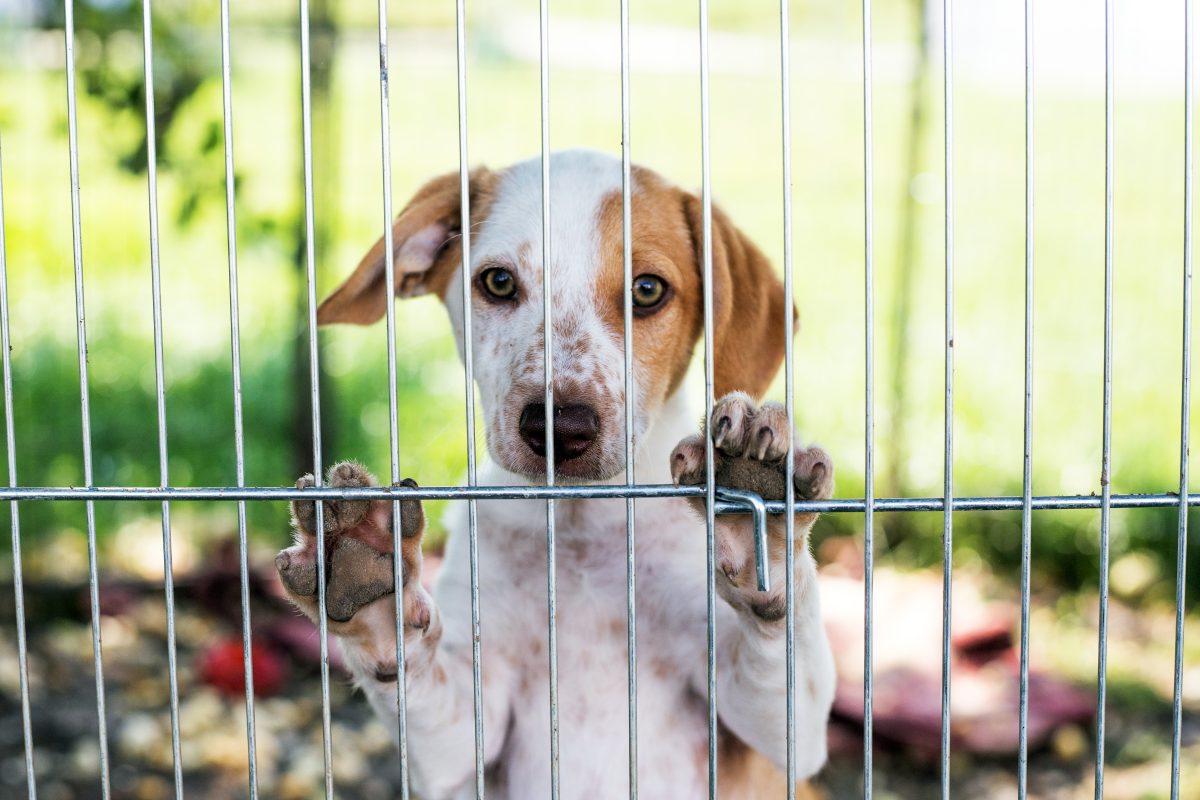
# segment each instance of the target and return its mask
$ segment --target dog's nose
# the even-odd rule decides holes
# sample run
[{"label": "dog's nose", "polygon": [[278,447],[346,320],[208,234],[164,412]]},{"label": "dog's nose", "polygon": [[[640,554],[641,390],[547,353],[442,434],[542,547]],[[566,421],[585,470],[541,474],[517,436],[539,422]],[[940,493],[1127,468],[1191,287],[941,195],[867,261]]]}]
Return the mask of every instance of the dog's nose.
[{"label": "dog's nose", "polygon": [[[598,437],[600,421],[595,409],[586,404],[555,406],[554,419],[554,459],[556,464],[582,455]],[[523,409],[519,422],[520,435],[533,452],[539,456],[545,457],[545,405],[541,403],[530,403]]]}]

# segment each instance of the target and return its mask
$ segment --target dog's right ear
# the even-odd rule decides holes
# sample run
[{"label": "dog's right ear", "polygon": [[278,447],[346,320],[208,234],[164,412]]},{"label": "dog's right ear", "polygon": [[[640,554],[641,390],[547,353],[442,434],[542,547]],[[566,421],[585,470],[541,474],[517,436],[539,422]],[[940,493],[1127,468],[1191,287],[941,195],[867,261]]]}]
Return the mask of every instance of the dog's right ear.
[{"label": "dog's right ear", "polygon": [[[385,238],[381,237],[363,258],[355,270],[335,292],[321,303],[317,315],[319,324],[339,323],[370,324],[383,317],[392,296],[409,297],[430,293],[444,296],[455,268],[461,261],[461,203],[459,172],[452,172],[432,179],[421,188],[397,217],[392,227],[395,286],[391,292],[386,290]],[[485,217],[498,175],[482,167],[472,171],[469,178],[471,218],[476,225]]]}]

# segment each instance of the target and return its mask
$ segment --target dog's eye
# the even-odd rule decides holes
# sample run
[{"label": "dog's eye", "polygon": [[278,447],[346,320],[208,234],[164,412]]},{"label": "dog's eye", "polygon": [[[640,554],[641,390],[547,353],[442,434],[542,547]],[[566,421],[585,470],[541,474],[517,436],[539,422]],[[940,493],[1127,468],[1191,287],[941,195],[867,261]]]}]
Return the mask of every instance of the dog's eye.
[{"label": "dog's eye", "polygon": [[517,289],[516,280],[512,273],[506,269],[498,267],[486,269],[480,276],[480,280],[485,291],[494,298],[502,300],[510,300],[515,297]]},{"label": "dog's eye", "polygon": [[645,274],[635,278],[632,287],[632,301],[634,305],[643,310],[650,310],[661,304],[667,295],[668,285],[660,278],[653,275]]}]

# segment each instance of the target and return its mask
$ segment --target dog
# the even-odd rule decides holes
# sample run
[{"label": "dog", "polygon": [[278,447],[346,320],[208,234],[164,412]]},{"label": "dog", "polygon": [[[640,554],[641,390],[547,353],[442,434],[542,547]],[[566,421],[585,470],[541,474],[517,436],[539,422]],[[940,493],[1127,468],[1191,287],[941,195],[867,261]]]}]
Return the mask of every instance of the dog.
[{"label": "dog", "polygon": [[[702,201],[646,168],[632,170],[634,440],[638,482],[704,485],[706,436],[713,438],[717,484],[783,499],[790,437],[783,406],[759,402],[783,359],[785,314],[794,313],[765,255],[716,207],[711,213],[716,405],[701,433],[681,386],[703,328]],[[624,443],[622,171],[619,159],[587,150],[552,153],[550,165],[555,480],[573,484],[624,483]],[[535,158],[498,171],[478,167],[469,173],[470,272],[474,365],[490,458],[477,475],[479,485],[540,485],[546,474],[543,354],[541,163]],[[643,799],[708,796],[706,537],[703,498],[640,499],[636,505],[636,555],[638,792]],[[628,794],[625,503],[609,499],[563,499],[556,502],[558,674],[561,797],[622,798]],[[549,796],[551,778],[545,506],[542,500],[480,500],[477,504],[484,769],[487,795],[498,800]],[[773,516],[768,532],[772,590],[756,589],[752,521],[744,514],[716,520],[718,789],[727,798],[781,797],[785,788],[785,520]],[[431,596],[421,584],[421,503],[406,499],[401,510],[408,755],[412,788],[426,800],[475,796],[469,541],[466,503],[451,504],[444,561]],[[328,625],[371,706],[395,728],[397,709],[392,503],[385,501],[325,502]],[[446,307],[462,356],[464,340],[460,177],[453,172],[427,182],[393,224],[395,287],[385,286],[385,242],[381,239],[317,312],[321,324],[378,322],[394,298],[436,293]],[[798,779],[813,776],[826,760],[826,730],[835,684],[833,657],[821,619],[815,564],[806,540],[817,515],[801,512],[795,519],[795,754]],[[316,621],[315,504],[297,501],[292,507],[295,545],[277,555],[277,568],[292,603]],[[824,449],[794,447],[795,497],[816,501],[833,495],[833,465]],[[365,468],[347,461],[330,469],[329,485],[374,485]]]}]

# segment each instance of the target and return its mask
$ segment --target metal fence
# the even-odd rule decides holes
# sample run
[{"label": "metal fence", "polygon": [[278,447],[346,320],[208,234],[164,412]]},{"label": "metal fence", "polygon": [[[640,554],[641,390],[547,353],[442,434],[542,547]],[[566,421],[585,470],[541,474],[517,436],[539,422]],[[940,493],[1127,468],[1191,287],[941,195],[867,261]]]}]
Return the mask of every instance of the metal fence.
[{"label": "metal fence", "polygon": [[[794,796],[794,512],[862,513],[865,519],[864,798],[872,797],[873,582],[874,512],[940,511],[943,515],[941,795],[949,797],[953,511],[1020,510],[1022,514],[1019,755],[1016,766],[1020,798],[1027,792],[1031,512],[1043,509],[1100,509],[1100,592],[1096,690],[1095,797],[1104,794],[1109,542],[1110,516],[1113,508],[1177,507],[1178,523],[1171,798],[1179,796],[1185,563],[1188,507],[1200,503],[1200,495],[1188,494],[1193,173],[1193,17],[1191,0],[1185,0],[1182,324],[1183,336],[1179,493],[1113,495],[1110,486],[1113,305],[1114,1],[1105,2],[1105,202],[1103,444],[1100,496],[1032,496],[1034,115],[1033,0],[1025,0],[1025,242],[1024,463],[1022,496],[957,497],[954,493],[954,148],[952,0],[943,0],[945,228],[945,296],[944,493],[937,498],[875,497],[873,423],[874,400],[873,163],[871,0],[862,0],[865,319],[865,497],[804,503],[795,499],[790,456],[786,500],[776,503],[714,485],[712,440],[706,441],[707,479],[704,488],[636,484],[634,471],[631,321],[629,2],[620,0],[623,200],[624,332],[626,482],[616,486],[558,486],[554,475],[549,174],[549,2],[540,1],[540,41],[543,289],[547,476],[544,486],[478,487],[476,480],[470,281],[464,269],[467,486],[338,488],[321,486],[322,449],[316,312],[308,1],[299,0],[308,316],[315,488],[246,487],[244,472],[228,0],[220,5],[232,373],[237,486],[199,488],[172,487],[168,476],[158,236],[151,2],[143,0],[143,42],[148,161],[148,191],[160,486],[156,487],[100,487],[93,484],[86,322],[80,225],[73,1],[65,0],[65,44],[75,290],[84,476],[83,487],[20,487],[16,473],[3,215],[2,164],[0,160],[0,323],[9,487],[0,493],[10,504],[19,668],[28,795],[36,798],[21,559],[19,502],[71,500],[86,507],[91,621],[102,795],[110,796],[94,503],[98,501],[161,501],[175,795],[183,796],[174,622],[170,503],[205,500],[237,502],[240,545],[241,596],[250,797],[258,796],[245,508],[248,501],[390,498],[397,521],[401,499],[464,499],[468,500],[473,644],[476,794],[484,795],[482,701],[476,509],[477,499],[545,499],[546,529],[552,797],[559,795],[555,541],[555,501],[568,498],[622,498],[626,501],[629,770],[629,797],[637,795],[637,718],[634,503],[638,498],[705,497],[707,540],[709,795],[717,795],[714,540],[715,514],[754,513],[760,589],[769,583],[764,556],[766,514],[786,514],[788,797]],[[713,409],[713,314],[709,121],[708,12],[706,0],[699,0],[703,236],[705,416]],[[785,293],[793,292],[788,0],[779,0]],[[383,227],[387,253],[392,249],[387,2],[378,0]],[[322,507],[316,504],[325,790],[332,797],[333,785]],[[456,0],[458,123],[462,217],[469,218],[464,0]],[[400,482],[394,306],[386,309],[392,483]],[[408,796],[401,595],[396,592],[398,728],[403,795]],[[794,430],[792,316],[786,314],[786,407],[790,430]],[[470,225],[462,226],[463,262],[470,260]],[[392,286],[394,264],[388,259],[386,282]],[[393,524],[397,553],[401,526]],[[399,558],[394,579],[401,584]]]}]

